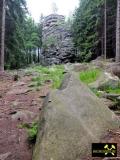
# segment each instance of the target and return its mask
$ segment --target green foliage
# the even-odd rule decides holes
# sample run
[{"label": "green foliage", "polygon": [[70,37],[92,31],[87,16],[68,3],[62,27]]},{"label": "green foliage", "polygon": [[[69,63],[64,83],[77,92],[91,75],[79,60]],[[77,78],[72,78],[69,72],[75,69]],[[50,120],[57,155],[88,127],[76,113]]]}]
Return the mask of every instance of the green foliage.
[{"label": "green foliage", "polygon": [[99,13],[101,2],[101,0],[92,0],[94,1],[88,0],[83,0],[85,1],[81,1],[79,8],[76,10],[73,25],[73,29],[74,41],[75,45],[78,49],[81,52],[79,53],[80,59],[81,61],[85,60],[86,61],[90,59],[93,54],[95,54],[95,49],[98,44],[98,27],[100,16],[100,11]]},{"label": "green foliage", "polygon": [[47,67],[39,66],[31,68],[33,69],[31,70],[40,74],[40,75],[34,78],[32,78],[32,82],[33,82],[31,85],[31,87],[35,86],[36,87],[40,86],[46,83],[46,82],[50,82],[52,83],[52,87],[55,88],[59,88],[63,79],[64,75],[64,67],[61,65],[55,65],[57,66]]},{"label": "green foliage", "polygon": [[52,36],[51,36],[47,37],[48,38],[44,41],[43,45],[43,48],[46,49],[49,47],[50,47],[54,46],[52,47],[56,46],[57,41],[56,37]]},{"label": "green foliage", "polygon": [[[25,7],[26,5],[25,0],[18,0],[14,1],[10,0],[9,1],[7,0],[6,3],[7,7],[6,14],[6,37],[5,42],[6,46],[5,51],[5,66],[9,66],[10,68],[16,66],[16,69],[20,62],[17,65],[16,61],[17,58],[19,62],[21,59],[22,55],[24,54],[22,49],[20,49],[23,44],[22,37],[22,32],[20,32],[20,28],[22,30],[23,25],[25,17],[26,17],[25,14],[26,10]],[[25,58],[23,58],[22,61],[23,64],[25,59]]]},{"label": "green foliage", "polygon": [[99,69],[91,69],[93,70],[89,70],[80,72],[80,80],[85,83],[88,84],[89,84],[97,80],[98,77],[100,76],[101,72]]},{"label": "green foliage", "polygon": [[106,90],[107,93],[111,93],[120,94],[120,88],[113,88],[115,89],[110,88]]},{"label": "green foliage", "polygon": [[38,123],[32,123],[31,127],[27,129],[28,133],[28,140],[31,142],[35,142],[36,140],[38,129]]},{"label": "green foliage", "polygon": [[40,24],[37,25],[32,19],[32,18],[29,17],[26,6],[26,1],[24,0],[16,0],[14,1],[10,0],[6,0],[7,7],[6,20],[6,37],[5,42],[6,46],[5,51],[5,67],[6,69],[13,68],[13,69],[23,67],[27,65],[28,64],[32,63],[33,59],[35,59],[35,52],[36,48],[40,48],[41,43],[41,39],[42,37],[37,33],[40,33],[42,29]]},{"label": "green foliage", "polygon": [[100,91],[95,88],[90,88],[93,93],[98,97],[101,97],[102,93],[101,95],[101,91]]},{"label": "green foliage", "polygon": [[109,86],[105,86],[102,90],[106,92],[107,93],[116,94],[120,94],[120,83],[119,85],[115,87]]},{"label": "green foliage", "polygon": [[37,32],[37,26],[33,20],[31,19],[33,18],[27,18],[26,21],[25,26],[25,30],[24,35],[25,33],[24,37],[25,35],[25,41],[26,45],[25,46],[27,50],[29,50],[37,47],[37,42],[39,39]]},{"label": "green foliage", "polygon": [[19,128],[23,128],[27,129],[28,137],[29,142],[31,143],[35,143],[37,135],[38,129],[38,123],[37,122],[33,122],[31,125],[27,123],[20,124],[18,127]]},{"label": "green foliage", "polygon": [[[73,25],[72,24],[73,39],[75,46],[77,49],[78,53],[78,57],[79,61],[88,61],[97,57],[101,55],[103,51],[103,46],[104,40],[103,42],[104,34],[104,0],[81,0],[79,6],[76,10],[74,14]],[[116,13],[116,0],[107,0],[107,27],[106,25],[107,31],[107,55],[108,57],[113,56],[114,52],[115,44],[115,24],[116,17],[115,19]]]}]

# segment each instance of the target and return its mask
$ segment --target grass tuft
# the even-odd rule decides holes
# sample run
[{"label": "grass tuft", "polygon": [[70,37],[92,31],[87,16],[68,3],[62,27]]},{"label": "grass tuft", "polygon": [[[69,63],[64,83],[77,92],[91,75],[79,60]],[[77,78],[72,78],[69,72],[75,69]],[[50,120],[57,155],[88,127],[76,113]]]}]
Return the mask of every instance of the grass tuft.
[{"label": "grass tuft", "polygon": [[34,123],[31,124],[33,125],[29,126],[31,127],[27,129],[28,135],[28,139],[31,143],[35,143],[36,141],[37,134],[38,130],[38,123],[34,122]]},{"label": "grass tuft", "polygon": [[35,72],[39,73],[39,76],[32,78],[32,82],[33,82],[31,85],[32,88],[33,86],[36,87],[41,86],[47,82],[51,82],[52,83],[52,87],[57,89],[58,88],[59,88],[64,77],[64,66],[60,65],[53,65],[55,66],[47,67],[40,66],[34,67],[32,68],[33,72]]},{"label": "grass tuft", "polygon": [[102,72],[98,69],[91,69],[93,70],[89,70],[80,72],[80,80],[85,83],[88,84],[89,84],[97,80],[101,73]]},{"label": "grass tuft", "polygon": [[31,125],[27,123],[25,123],[18,125],[19,126],[17,127],[22,129],[23,128],[27,129],[28,136],[28,140],[31,144],[35,144],[38,130],[38,123],[37,122],[33,122]]},{"label": "grass tuft", "polygon": [[115,87],[109,86],[104,87],[103,91],[107,92],[105,93],[116,94],[120,94],[120,85],[119,85]]}]

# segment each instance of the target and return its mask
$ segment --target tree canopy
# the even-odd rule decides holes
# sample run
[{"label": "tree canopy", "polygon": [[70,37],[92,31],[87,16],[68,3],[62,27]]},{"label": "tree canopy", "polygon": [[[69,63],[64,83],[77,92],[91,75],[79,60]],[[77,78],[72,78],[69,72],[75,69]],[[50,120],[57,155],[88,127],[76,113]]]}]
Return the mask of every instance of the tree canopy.
[{"label": "tree canopy", "polygon": [[19,68],[24,66],[32,62],[33,60],[33,58],[36,54],[36,49],[41,46],[40,45],[38,42],[39,42],[41,38],[38,33],[41,29],[39,24],[36,24],[32,18],[30,17],[26,7],[26,1],[24,0],[17,0],[11,1],[13,0],[7,0],[6,3],[7,7],[6,14],[6,34],[5,45],[6,43],[5,52],[5,67],[8,68]]},{"label": "tree canopy", "polygon": [[[81,0],[79,6],[76,10],[74,14],[73,27],[72,25],[73,30],[73,34],[75,46],[77,48],[78,52],[79,60],[82,61],[87,61],[95,58],[98,56],[102,55],[104,52],[104,9],[105,1],[103,0]],[[106,44],[107,48],[107,57],[114,57],[115,55],[115,36],[116,16],[116,0],[107,0],[106,3],[106,11],[107,23],[106,27],[107,31],[107,40]]]}]

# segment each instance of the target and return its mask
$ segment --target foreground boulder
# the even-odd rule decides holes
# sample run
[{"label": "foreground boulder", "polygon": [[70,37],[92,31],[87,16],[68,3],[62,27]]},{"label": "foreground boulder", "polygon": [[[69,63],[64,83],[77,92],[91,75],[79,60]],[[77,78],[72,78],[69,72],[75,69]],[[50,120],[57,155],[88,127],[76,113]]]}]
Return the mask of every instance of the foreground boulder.
[{"label": "foreground boulder", "polygon": [[118,123],[115,116],[113,112],[108,109],[86,86],[79,81],[75,75],[67,75],[60,90],[53,91],[48,99],[46,99],[42,114],[40,117],[39,131],[38,134],[37,141],[33,155],[33,160],[82,160],[82,156],[86,155],[91,153],[91,143],[95,142],[99,142],[101,137],[105,134],[106,130],[118,127]]}]

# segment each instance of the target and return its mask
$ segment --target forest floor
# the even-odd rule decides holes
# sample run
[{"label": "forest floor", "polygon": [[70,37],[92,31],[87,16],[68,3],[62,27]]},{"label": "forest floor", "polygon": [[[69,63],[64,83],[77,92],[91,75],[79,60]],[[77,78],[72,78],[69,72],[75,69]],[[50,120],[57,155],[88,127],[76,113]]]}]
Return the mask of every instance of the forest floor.
[{"label": "forest floor", "polygon": [[26,129],[27,128],[21,128],[20,125],[25,124],[31,124],[37,120],[40,113],[40,111],[42,107],[43,99],[47,94],[49,90],[49,85],[47,84],[42,87],[40,91],[32,90],[32,89],[28,87],[31,81],[32,76],[26,76],[22,77],[18,82],[13,81],[13,77],[10,75],[6,74],[1,76],[0,77],[0,160],[31,160],[32,158],[32,150],[33,146],[28,141],[28,135]]},{"label": "forest floor", "polygon": [[[31,125],[32,123],[37,121],[41,111],[43,102],[44,99],[50,90],[50,85],[49,83],[42,86],[40,90],[36,90],[29,87],[31,83],[31,78],[33,78],[33,76],[31,75],[27,75],[23,76],[18,80],[20,81],[15,81],[13,80],[13,76],[9,74],[3,74],[5,75],[0,75],[0,160],[32,160],[32,154],[33,146],[28,140],[28,134],[26,128],[20,126],[24,124],[29,124]],[[112,130],[105,134],[107,135],[100,141],[107,143],[107,142],[116,143],[118,144],[118,156],[120,157],[120,130]],[[104,158],[98,158],[86,157],[82,159],[85,160],[99,160]],[[114,159],[116,160],[120,160],[120,158],[116,158]],[[103,160],[110,160],[110,158],[106,159]]]}]

